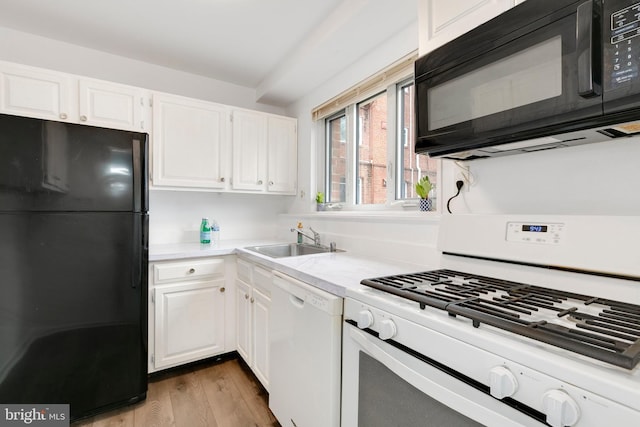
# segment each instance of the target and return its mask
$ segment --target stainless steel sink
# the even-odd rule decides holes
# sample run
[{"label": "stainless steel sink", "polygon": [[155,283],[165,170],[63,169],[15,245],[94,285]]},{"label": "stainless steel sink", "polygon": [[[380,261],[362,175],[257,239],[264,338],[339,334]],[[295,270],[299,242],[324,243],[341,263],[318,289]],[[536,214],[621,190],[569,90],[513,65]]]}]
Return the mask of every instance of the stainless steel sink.
[{"label": "stainless steel sink", "polygon": [[[324,253],[330,253],[330,248],[306,244],[288,243],[290,244],[284,244],[268,245],[248,247],[245,249],[265,255],[274,258],[279,258]],[[334,252],[345,252],[339,249]]]}]

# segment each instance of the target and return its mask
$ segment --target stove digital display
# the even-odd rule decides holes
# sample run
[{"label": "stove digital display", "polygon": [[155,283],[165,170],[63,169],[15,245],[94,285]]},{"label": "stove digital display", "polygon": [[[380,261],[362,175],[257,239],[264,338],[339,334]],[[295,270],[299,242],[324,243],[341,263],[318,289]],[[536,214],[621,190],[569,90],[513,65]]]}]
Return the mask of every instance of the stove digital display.
[{"label": "stove digital display", "polygon": [[548,230],[548,226],[544,225],[522,225],[522,231],[527,232],[547,232]]}]

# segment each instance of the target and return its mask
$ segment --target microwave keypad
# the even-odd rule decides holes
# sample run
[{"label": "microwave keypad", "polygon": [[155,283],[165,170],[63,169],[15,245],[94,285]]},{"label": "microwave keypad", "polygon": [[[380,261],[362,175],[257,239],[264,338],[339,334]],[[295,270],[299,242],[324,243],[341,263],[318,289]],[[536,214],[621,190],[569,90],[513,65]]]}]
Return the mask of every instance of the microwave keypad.
[{"label": "microwave keypad", "polygon": [[609,81],[604,81],[608,89],[614,89],[637,78],[639,73],[640,51],[640,11],[640,2],[639,2],[611,14],[611,35],[610,39],[611,43],[605,50],[605,65],[606,75],[611,77]]}]

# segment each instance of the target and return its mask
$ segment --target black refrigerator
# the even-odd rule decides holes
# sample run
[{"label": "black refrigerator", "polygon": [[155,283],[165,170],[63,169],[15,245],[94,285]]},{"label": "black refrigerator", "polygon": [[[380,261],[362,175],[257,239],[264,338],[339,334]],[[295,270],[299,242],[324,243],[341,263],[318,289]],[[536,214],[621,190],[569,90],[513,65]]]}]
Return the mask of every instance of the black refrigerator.
[{"label": "black refrigerator", "polygon": [[5,115],[0,115],[0,404],[69,404],[71,421],[144,399],[147,391],[147,313],[148,237],[147,134]]}]

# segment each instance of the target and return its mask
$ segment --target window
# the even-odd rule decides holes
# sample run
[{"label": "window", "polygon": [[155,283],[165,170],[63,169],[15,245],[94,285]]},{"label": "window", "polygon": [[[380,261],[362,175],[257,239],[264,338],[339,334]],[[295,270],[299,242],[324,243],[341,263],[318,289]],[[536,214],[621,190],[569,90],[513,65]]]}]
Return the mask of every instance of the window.
[{"label": "window", "polygon": [[397,156],[398,174],[397,178],[398,186],[396,192],[396,199],[410,199],[418,197],[415,191],[415,185],[424,175],[428,175],[431,182],[435,185],[437,181],[436,171],[437,167],[436,160],[432,159],[425,155],[415,154],[415,137],[413,124],[415,115],[414,110],[414,85],[413,81],[406,81],[397,85],[398,89],[397,93],[399,118],[398,119],[400,132]]},{"label": "window", "polygon": [[[437,161],[426,156],[415,154],[414,109],[414,80],[405,78],[396,83],[386,85],[382,90],[353,101],[338,112],[325,118],[325,192],[328,202],[341,204],[348,209],[375,208],[400,208],[405,202],[417,198],[414,184],[426,174],[435,186],[437,182]],[[437,198],[432,192],[431,199]]]},{"label": "window", "polygon": [[358,125],[358,133],[356,137],[358,141],[358,147],[356,152],[358,173],[361,181],[356,196],[357,204],[385,204],[387,199],[387,192],[385,186],[387,175],[387,152],[388,142],[386,125],[387,119],[387,100],[386,91],[357,104],[356,108]]},{"label": "window", "polygon": [[326,119],[326,131],[327,159],[330,159],[327,164],[327,181],[325,193],[327,202],[346,202],[346,166],[347,148],[345,143],[347,139],[347,131],[346,117],[343,111]]}]

